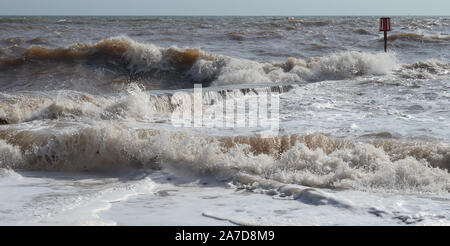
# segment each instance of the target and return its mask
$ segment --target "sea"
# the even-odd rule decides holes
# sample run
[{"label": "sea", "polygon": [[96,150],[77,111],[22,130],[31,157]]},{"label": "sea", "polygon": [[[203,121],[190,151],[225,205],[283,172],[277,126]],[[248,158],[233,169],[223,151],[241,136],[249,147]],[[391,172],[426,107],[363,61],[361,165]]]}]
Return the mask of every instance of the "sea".
[{"label": "sea", "polygon": [[0,16],[0,225],[434,225],[450,225],[450,16],[391,16],[392,31],[388,32],[387,52],[384,52],[383,32],[379,31],[379,16],[264,16],[258,17],[214,16]]}]

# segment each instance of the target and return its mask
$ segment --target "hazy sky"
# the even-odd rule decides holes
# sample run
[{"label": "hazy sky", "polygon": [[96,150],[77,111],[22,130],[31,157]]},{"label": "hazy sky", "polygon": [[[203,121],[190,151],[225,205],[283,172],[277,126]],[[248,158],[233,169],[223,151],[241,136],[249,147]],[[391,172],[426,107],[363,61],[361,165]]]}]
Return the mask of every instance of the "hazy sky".
[{"label": "hazy sky", "polygon": [[450,15],[450,0],[375,0],[371,1],[363,0],[0,0],[0,15],[410,15]]}]

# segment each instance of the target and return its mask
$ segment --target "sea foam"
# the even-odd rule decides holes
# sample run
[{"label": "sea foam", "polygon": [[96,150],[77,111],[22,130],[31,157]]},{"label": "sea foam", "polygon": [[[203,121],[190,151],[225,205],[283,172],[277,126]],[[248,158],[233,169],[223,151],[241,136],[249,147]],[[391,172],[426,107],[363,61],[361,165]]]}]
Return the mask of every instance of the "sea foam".
[{"label": "sea foam", "polygon": [[[278,183],[304,185],[311,187],[356,189],[361,190],[381,190],[408,192],[448,192],[450,188],[448,184],[449,174],[446,170],[450,167],[450,147],[444,143],[404,142],[397,140],[381,140],[373,142],[360,142],[350,139],[336,139],[319,134],[305,135],[291,135],[273,138],[245,137],[208,137],[187,133],[134,129],[118,124],[96,122],[96,126],[71,127],[55,132],[45,130],[18,130],[9,129],[0,131],[1,145],[2,167],[30,170],[47,170],[70,171],[90,170],[94,171],[122,168],[173,168],[184,173],[193,173],[204,176],[212,176],[220,180],[233,180],[245,185],[274,186]],[[249,180],[239,177],[249,175],[255,178]]]}]

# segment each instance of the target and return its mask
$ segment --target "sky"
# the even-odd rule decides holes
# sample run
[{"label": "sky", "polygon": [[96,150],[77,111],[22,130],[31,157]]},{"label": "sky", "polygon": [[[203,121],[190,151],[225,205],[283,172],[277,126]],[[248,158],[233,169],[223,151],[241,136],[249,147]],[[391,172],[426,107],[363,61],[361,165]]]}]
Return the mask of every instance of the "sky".
[{"label": "sky", "polygon": [[285,15],[289,16],[304,15],[426,15],[450,15],[450,0],[375,0],[371,1],[363,0],[0,0],[0,15]]}]

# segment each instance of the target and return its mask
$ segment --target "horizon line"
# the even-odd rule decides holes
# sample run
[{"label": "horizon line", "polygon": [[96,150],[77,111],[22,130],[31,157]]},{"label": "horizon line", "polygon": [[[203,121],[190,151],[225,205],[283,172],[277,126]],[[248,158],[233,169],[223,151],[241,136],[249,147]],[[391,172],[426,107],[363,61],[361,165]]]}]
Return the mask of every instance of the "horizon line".
[{"label": "horizon line", "polygon": [[95,17],[333,17],[337,16],[342,17],[366,17],[389,16],[395,16],[399,17],[410,16],[415,16],[419,17],[424,16],[449,17],[450,15],[423,14],[418,15],[414,14],[403,14],[381,15],[376,14],[366,15],[347,15],[343,14],[329,15],[287,15],[283,14],[279,15],[227,15],[229,14],[221,15],[181,15],[177,14],[167,15],[142,15],[138,14],[134,15],[128,15],[114,14],[110,15],[106,14],[96,14],[92,15],[86,14],[4,14],[6,15],[0,14],[0,17],[26,17],[30,16],[35,17],[43,16],[56,17],[64,16],[71,17],[88,17],[86,16]]}]

